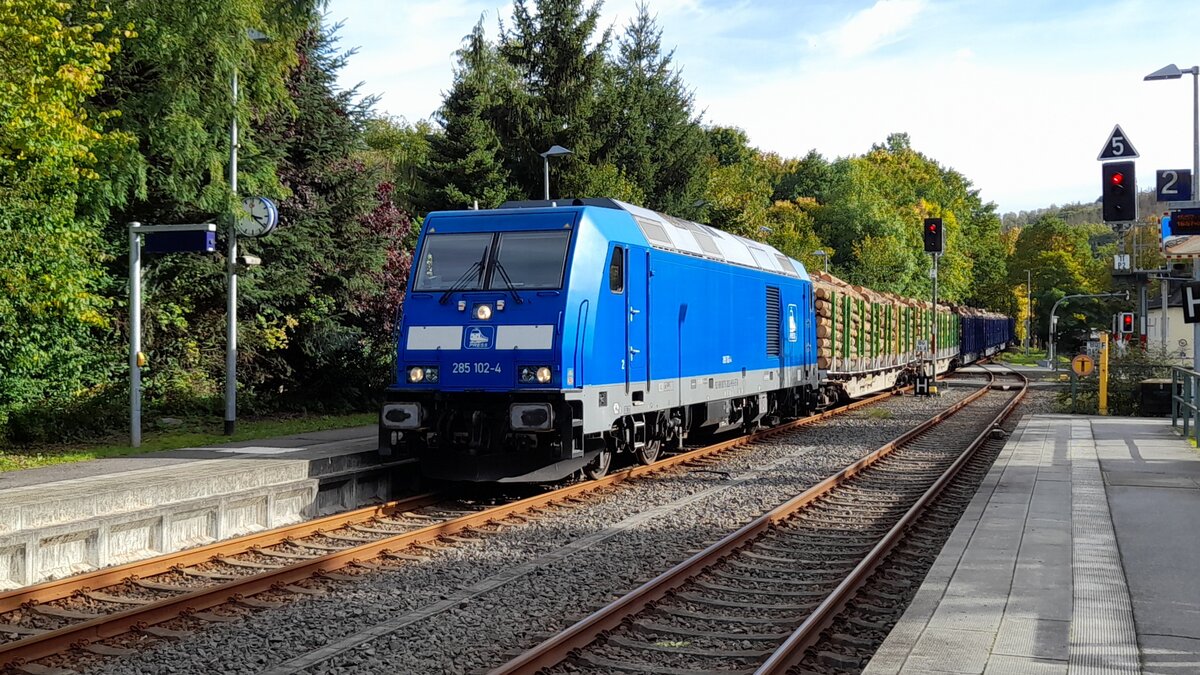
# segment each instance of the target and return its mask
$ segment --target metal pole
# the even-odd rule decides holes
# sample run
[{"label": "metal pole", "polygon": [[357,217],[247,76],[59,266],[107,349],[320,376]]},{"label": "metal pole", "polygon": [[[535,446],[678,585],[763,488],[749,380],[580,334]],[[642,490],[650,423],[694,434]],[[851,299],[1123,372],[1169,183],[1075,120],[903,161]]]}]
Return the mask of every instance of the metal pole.
[{"label": "metal pole", "polygon": [[1146,339],[1148,323],[1147,315],[1148,309],[1148,284],[1149,280],[1147,276],[1146,278],[1139,278],[1138,287],[1139,285],[1140,341],[1144,347],[1148,347],[1147,337]]},{"label": "metal pole", "polygon": [[[236,422],[236,372],[237,350],[237,236],[234,227],[235,217],[231,213],[228,226],[227,279],[227,330],[224,435],[234,435]],[[229,178],[231,192],[236,200],[238,170],[237,161],[238,139],[237,114],[238,88],[238,76],[236,68],[232,80],[232,98],[233,106],[230,133],[230,159]]]},{"label": "metal pole", "polygon": [[1101,348],[1099,368],[1098,414],[1102,416],[1107,415],[1107,400],[1109,353],[1109,346],[1108,335],[1102,332],[1100,335],[1101,339]]},{"label": "metal pole", "polygon": [[933,304],[933,310],[931,318],[931,339],[930,349],[932,361],[932,375],[935,379],[937,375],[937,363],[938,335],[937,331],[938,319],[937,303],[938,301],[938,266],[940,253],[933,253],[933,282],[932,286]]},{"label": "metal pole", "polygon": [[1026,323],[1025,346],[1025,354],[1028,354],[1032,344],[1032,298],[1031,275],[1031,270],[1027,270],[1027,314]]},{"label": "metal pole", "polygon": [[1166,278],[1160,278],[1161,307],[1159,324],[1161,333],[1161,344],[1163,352],[1163,357],[1166,358],[1168,346],[1168,307],[1169,283]]},{"label": "metal pole", "polygon": [[548,157],[543,156],[544,164],[544,200],[549,201],[550,197],[549,184],[549,170]]},{"label": "metal pole", "polygon": [[[1193,119],[1193,169],[1192,176],[1193,180],[1192,193],[1193,199],[1200,198],[1200,66],[1193,66],[1191,70],[1193,77],[1194,100]],[[1195,323],[1193,327],[1193,338],[1192,343],[1193,353],[1192,370],[1200,369],[1200,323]],[[1200,282],[1200,260],[1193,259],[1193,279]]]},{"label": "metal pole", "polygon": [[136,230],[141,224],[137,221],[129,223],[129,282],[130,304],[130,365],[131,447],[140,447],[141,441],[141,376],[138,358],[141,347],[141,279],[140,236]]}]

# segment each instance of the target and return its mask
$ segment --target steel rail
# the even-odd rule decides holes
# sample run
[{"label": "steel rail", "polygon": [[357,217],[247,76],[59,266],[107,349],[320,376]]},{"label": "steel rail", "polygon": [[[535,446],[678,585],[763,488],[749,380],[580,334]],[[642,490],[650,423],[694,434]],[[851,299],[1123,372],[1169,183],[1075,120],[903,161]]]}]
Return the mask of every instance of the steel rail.
[{"label": "steel rail", "polygon": [[1014,370],[1013,374],[1021,379],[1022,387],[993,420],[925,492],[855,568],[755,672],[755,675],[783,675],[802,660],[806,651],[817,643],[822,633],[903,539],[906,532],[956,477],[987,439],[994,428],[1008,417],[1028,392],[1028,378]]},{"label": "steel rail", "polygon": [[[633,467],[593,481],[582,482],[542,494],[305,560],[288,566],[251,575],[5,643],[0,644],[0,668],[18,666],[78,647],[241,599],[418,544],[434,542],[439,538],[487,525],[581,495],[713,455],[839,415],[889,398],[900,392],[886,392],[841,407],[791,421],[775,427],[675,455],[649,465]],[[118,583],[132,576],[166,572],[183,564],[183,556],[194,554],[193,562],[208,562],[220,551],[241,544],[244,553],[247,541],[282,543],[281,530],[273,530],[220,543],[43,584],[0,596],[7,606],[48,601],[52,591],[59,594],[51,599],[64,599],[72,593]],[[332,529],[329,523],[338,521],[338,515],[324,518],[325,527],[315,527],[316,520],[281,529],[290,532],[310,526],[315,534]],[[384,506],[359,510],[375,512]],[[435,499],[429,494],[413,499]]]},{"label": "steel rail", "polygon": [[645,609],[704,570],[799,510],[891,453],[895,449],[913,439],[986,394],[994,384],[995,375],[989,371],[989,383],[952,406],[942,411],[790,500],[778,506],[651,580],[564,630],[493,670],[488,675],[532,674],[560,663],[574,650],[583,648],[603,634],[618,627],[629,617]]},{"label": "steel rail", "polygon": [[245,553],[250,549],[278,545],[295,538],[309,536],[369,521],[375,518],[434,504],[443,498],[435,494],[427,493],[390,502],[314,519],[179,551],[20,588],[0,593],[0,613],[13,611],[25,606],[64,599],[77,592],[97,589],[117,584],[134,575],[141,577],[164,573],[176,568],[208,562],[218,556]]}]

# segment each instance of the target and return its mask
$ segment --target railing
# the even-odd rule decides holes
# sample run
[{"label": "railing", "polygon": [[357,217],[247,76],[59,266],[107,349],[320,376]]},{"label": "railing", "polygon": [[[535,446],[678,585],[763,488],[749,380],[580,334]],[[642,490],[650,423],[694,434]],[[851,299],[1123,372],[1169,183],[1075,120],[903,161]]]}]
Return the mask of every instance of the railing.
[{"label": "railing", "polygon": [[1191,438],[1193,442],[1200,443],[1200,397],[1200,373],[1173,365],[1171,369],[1172,389],[1172,426],[1177,428],[1182,418],[1182,433],[1184,438]]}]

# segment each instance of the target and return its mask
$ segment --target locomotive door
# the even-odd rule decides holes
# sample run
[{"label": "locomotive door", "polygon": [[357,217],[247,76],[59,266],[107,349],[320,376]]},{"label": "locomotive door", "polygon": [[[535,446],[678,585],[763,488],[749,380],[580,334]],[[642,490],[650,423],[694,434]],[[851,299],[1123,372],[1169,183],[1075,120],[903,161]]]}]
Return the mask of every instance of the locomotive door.
[{"label": "locomotive door", "polygon": [[799,297],[785,294],[781,309],[780,341],[782,345],[782,352],[780,380],[783,386],[795,386],[798,382],[797,370],[804,361],[804,354],[807,332],[808,313],[803,310],[807,305],[807,292],[802,290]]},{"label": "locomotive door", "polygon": [[[649,366],[648,334],[649,330],[649,282],[648,251],[642,251],[626,248],[626,268],[627,280],[625,297],[626,301],[626,393],[648,390]],[[645,394],[633,397],[635,402],[644,401]]]}]

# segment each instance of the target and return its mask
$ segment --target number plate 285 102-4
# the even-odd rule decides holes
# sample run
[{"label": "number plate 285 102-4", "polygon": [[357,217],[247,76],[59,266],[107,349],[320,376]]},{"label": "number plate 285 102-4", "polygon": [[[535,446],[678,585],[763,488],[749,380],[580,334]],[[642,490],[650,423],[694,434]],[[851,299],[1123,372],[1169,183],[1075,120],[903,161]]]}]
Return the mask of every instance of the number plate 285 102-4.
[{"label": "number plate 285 102-4", "polygon": [[492,363],[484,362],[456,362],[451,364],[451,374],[472,374],[493,375],[502,373],[502,368],[499,362]]}]

